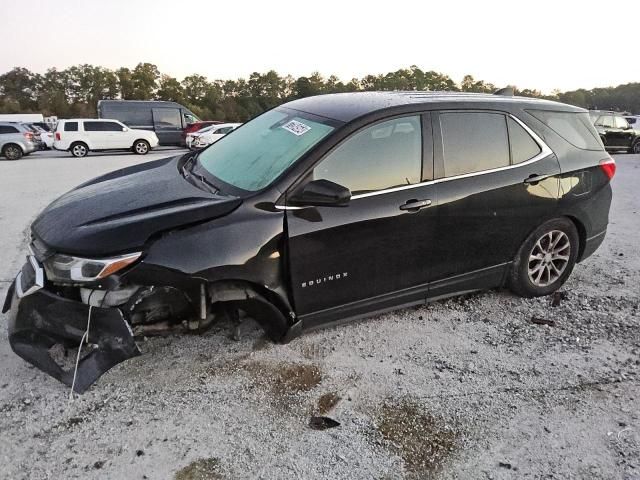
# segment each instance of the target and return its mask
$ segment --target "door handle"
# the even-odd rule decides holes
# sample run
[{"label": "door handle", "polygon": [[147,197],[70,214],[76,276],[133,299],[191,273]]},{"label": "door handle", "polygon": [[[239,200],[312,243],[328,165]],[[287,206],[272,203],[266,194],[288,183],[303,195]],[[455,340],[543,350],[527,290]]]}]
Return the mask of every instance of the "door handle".
[{"label": "door handle", "polygon": [[522,182],[525,184],[535,184],[543,180],[552,176],[553,175],[547,174],[549,175],[540,175],[532,174]]},{"label": "door handle", "polygon": [[432,204],[432,202],[429,198],[424,200],[410,200],[405,203],[399,207],[401,210],[412,211],[417,211]]}]

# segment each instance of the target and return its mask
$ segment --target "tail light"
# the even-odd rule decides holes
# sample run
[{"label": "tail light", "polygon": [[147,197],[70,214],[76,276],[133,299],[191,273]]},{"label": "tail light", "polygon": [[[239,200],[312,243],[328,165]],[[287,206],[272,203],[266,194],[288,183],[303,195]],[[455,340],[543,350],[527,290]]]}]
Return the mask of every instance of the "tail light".
[{"label": "tail light", "polygon": [[25,132],[27,133],[24,133],[24,137],[29,141],[31,141],[33,138],[33,133],[29,132]]},{"label": "tail light", "polygon": [[61,140],[61,136],[60,132],[56,132],[55,135],[55,140],[59,141]]},{"label": "tail light", "polygon": [[609,158],[601,160],[600,162],[600,166],[602,170],[608,178],[610,180],[612,179],[615,174],[616,170],[616,164],[614,159],[610,157]]}]

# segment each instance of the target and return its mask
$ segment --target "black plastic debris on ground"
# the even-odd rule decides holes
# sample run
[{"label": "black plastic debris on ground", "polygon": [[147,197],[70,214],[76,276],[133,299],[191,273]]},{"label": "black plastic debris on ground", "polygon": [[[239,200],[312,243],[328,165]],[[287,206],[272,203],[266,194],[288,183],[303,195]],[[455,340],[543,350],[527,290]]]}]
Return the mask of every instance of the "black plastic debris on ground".
[{"label": "black plastic debris on ground", "polygon": [[547,319],[536,317],[532,317],[531,319],[531,323],[538,325],[542,325],[555,326],[555,322],[556,321]]},{"label": "black plastic debris on ground", "polygon": [[562,301],[567,299],[569,297],[568,296],[567,292],[563,291],[557,291],[552,294],[551,305],[553,307],[558,307]]},{"label": "black plastic debris on ground", "polygon": [[340,422],[328,417],[324,416],[312,416],[309,422],[309,428],[316,430],[324,430],[340,426]]}]

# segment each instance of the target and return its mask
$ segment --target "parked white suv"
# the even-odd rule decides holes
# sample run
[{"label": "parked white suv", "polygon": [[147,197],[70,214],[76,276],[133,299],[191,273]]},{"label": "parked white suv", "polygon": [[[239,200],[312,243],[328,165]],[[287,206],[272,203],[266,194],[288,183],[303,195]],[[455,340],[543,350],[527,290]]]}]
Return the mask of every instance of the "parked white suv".
[{"label": "parked white suv", "polygon": [[146,130],[132,129],[117,120],[99,119],[68,119],[59,121],[57,125],[53,147],[54,149],[69,151],[74,157],[84,157],[91,151],[120,150],[129,150],[137,154],[144,155],[151,149],[156,147],[159,142],[155,132]]}]

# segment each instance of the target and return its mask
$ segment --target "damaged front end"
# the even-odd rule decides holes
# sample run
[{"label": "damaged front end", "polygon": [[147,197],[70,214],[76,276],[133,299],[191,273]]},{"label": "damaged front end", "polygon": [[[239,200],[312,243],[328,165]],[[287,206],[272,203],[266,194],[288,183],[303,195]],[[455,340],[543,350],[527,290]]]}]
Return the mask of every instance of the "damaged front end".
[{"label": "damaged front end", "polygon": [[[135,335],[146,335],[194,328],[194,322],[184,320],[194,316],[194,310],[188,297],[179,290],[168,287],[146,287],[121,283],[116,276],[111,275],[116,268],[114,259],[90,261],[78,268],[69,266],[74,262],[66,262],[73,282],[59,282],[63,269],[51,257],[43,262],[45,267],[31,254],[10,287],[2,311],[9,312],[8,329],[10,345],[17,355],[68,386],[72,386],[76,393],[83,393],[103,374],[116,365],[141,353],[135,341]],[[78,356],[73,355],[72,361],[65,361],[68,350],[79,349]],[[89,282],[85,284],[76,282],[82,274]],[[196,321],[198,329],[206,322]],[[118,257],[122,267],[128,266]],[[64,352],[64,358],[60,358],[60,349]]]},{"label": "damaged front end", "polygon": [[[77,393],[83,393],[102,375],[117,364],[141,354],[135,340],[139,337],[180,333],[202,333],[222,316],[233,319],[232,313],[240,308],[263,327],[268,336],[275,340],[283,340],[289,324],[283,314],[261,294],[246,285],[227,282],[208,284],[196,279],[180,283],[180,288],[167,285],[142,285],[129,277],[150,280],[168,275],[153,275],[154,270],[138,273],[144,265],[136,264],[114,274],[112,265],[115,258],[87,261],[93,265],[108,262],[103,267],[94,269],[92,278],[87,277],[91,269],[86,268],[77,270],[72,281],[64,281],[60,265],[55,265],[54,256],[43,255],[31,246],[38,257],[31,255],[10,287],[2,312],[9,312],[8,326],[9,342],[14,352],[28,362],[70,387]],[[81,270],[88,281],[83,283],[76,281]],[[106,278],[98,278],[103,271],[109,274]]]},{"label": "damaged front end", "polygon": [[[73,386],[75,393],[83,393],[104,373],[117,364],[141,353],[135,342],[133,333],[120,309],[88,305],[80,301],[65,297],[44,288],[45,276],[43,269],[31,255],[9,289],[3,308],[3,313],[10,311],[8,323],[9,342],[15,353],[25,360],[67,385]],[[52,353],[55,346],[60,345],[65,349],[81,348],[81,341],[87,332],[88,351],[75,367],[65,369],[61,363],[54,360]]]}]

